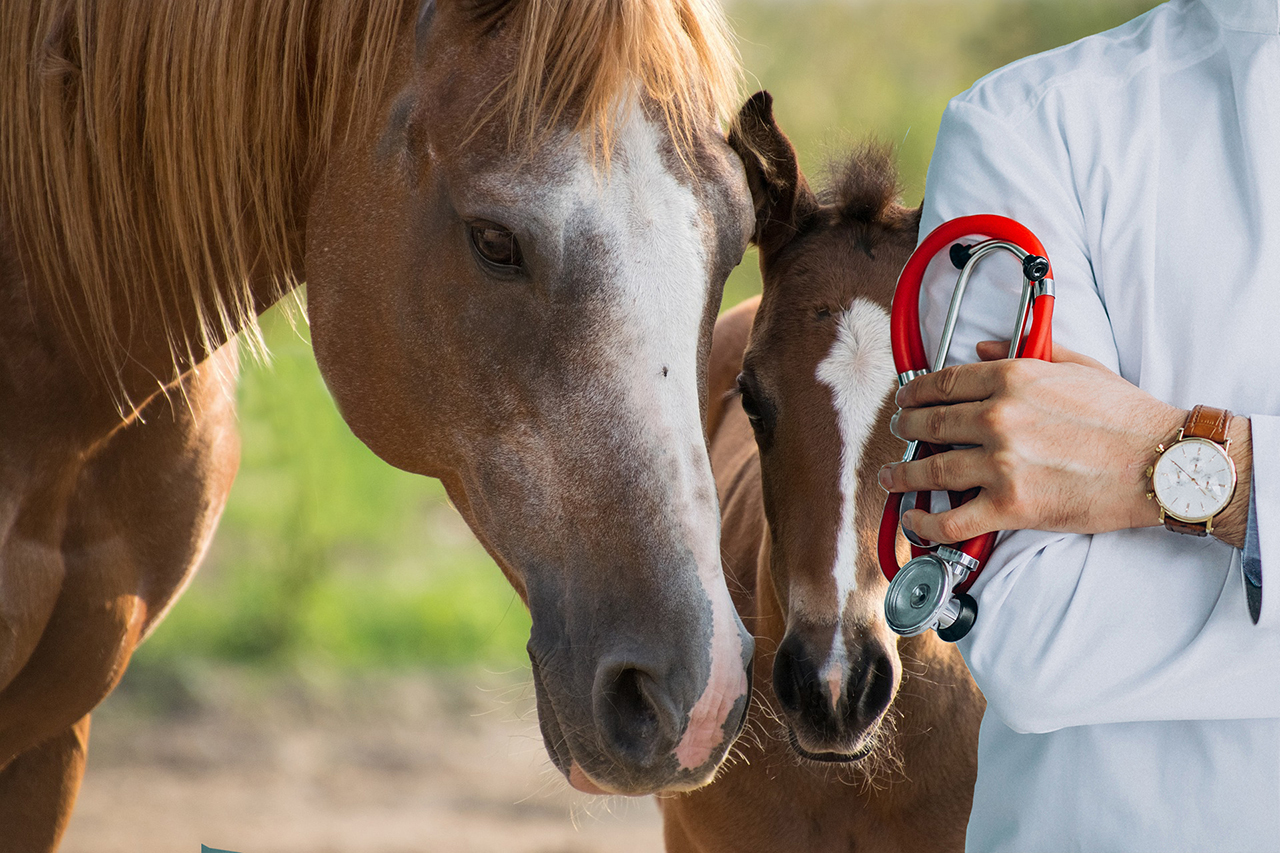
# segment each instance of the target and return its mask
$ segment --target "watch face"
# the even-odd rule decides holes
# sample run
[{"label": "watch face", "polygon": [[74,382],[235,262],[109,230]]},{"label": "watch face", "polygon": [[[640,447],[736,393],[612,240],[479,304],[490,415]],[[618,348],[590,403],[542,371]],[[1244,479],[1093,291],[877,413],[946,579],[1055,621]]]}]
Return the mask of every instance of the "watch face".
[{"label": "watch face", "polygon": [[1155,466],[1153,478],[1153,490],[1167,513],[1183,521],[1192,522],[1206,521],[1222,510],[1230,501],[1236,480],[1234,464],[1222,447],[1208,440],[1192,438],[1175,443],[1162,454]]}]

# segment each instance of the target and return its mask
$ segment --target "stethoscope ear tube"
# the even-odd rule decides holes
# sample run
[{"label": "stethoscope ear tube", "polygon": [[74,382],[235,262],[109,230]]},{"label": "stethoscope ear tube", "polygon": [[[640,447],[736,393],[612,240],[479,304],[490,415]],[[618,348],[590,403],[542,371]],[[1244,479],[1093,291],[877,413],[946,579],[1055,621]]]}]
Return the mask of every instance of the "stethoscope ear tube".
[{"label": "stethoscope ear tube", "polygon": [[[1051,324],[1054,299],[1052,269],[1041,242],[1024,226],[1001,215],[981,215],[956,218],[943,223],[924,238],[904,266],[895,291],[891,324],[893,353],[900,385],[945,365],[963,294],[976,264],[997,250],[1011,252],[1023,263],[1024,283],[1016,324],[1011,336],[1010,357],[1031,357],[1049,360],[1052,352]],[[967,593],[995,546],[997,533],[990,532],[958,544],[925,547],[913,541],[911,561],[899,568],[897,542],[904,494],[889,494],[879,530],[878,556],[883,573],[890,582],[885,601],[886,621],[895,632],[910,637],[935,628],[940,638],[952,642],[964,637],[977,619],[977,601]],[[952,262],[960,271],[933,365],[928,364],[921,331],[919,300],[924,273],[935,256],[947,246]],[[902,461],[915,461],[942,449],[911,441]],[[959,245],[957,240],[982,234],[986,239],[972,245]],[[951,494],[951,506],[957,506],[974,496]],[[929,502],[929,493],[920,493],[915,504],[921,508]]]}]

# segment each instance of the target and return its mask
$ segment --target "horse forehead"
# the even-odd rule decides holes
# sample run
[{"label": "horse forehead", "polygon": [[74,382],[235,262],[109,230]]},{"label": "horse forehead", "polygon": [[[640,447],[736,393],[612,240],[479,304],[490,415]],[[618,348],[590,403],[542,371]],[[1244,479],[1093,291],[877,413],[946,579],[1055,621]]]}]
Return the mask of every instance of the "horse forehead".
[{"label": "horse forehead", "polygon": [[491,173],[483,182],[484,191],[505,206],[525,209],[533,219],[556,231],[603,236],[608,245],[641,242],[689,233],[703,234],[699,250],[715,229],[718,218],[713,208],[715,194],[699,192],[690,173],[675,155],[667,133],[634,105],[617,127],[607,160],[577,134],[568,134],[555,141],[536,162],[517,161],[511,170]]}]

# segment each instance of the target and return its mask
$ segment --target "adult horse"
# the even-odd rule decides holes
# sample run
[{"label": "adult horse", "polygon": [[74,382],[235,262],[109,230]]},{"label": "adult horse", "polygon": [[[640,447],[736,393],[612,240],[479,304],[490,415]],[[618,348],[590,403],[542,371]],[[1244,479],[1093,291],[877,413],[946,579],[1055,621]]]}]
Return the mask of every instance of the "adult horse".
[{"label": "adult horse", "polygon": [[722,502],[724,563],[738,608],[754,629],[760,651],[755,664],[760,696],[738,748],[744,760],[728,765],[708,788],[660,799],[670,853],[737,851],[961,851],[976,769],[976,738],[983,702],[955,648],[931,633],[903,640],[891,633],[883,618],[884,579],[878,566],[876,541],[884,494],[875,480],[880,466],[901,454],[902,445],[888,430],[895,376],[889,341],[889,308],[897,275],[916,244],[919,212],[897,205],[896,177],[887,153],[869,148],[850,158],[821,201],[800,174],[794,150],[773,119],[769,96],[760,92],[743,107],[729,138],[743,157],[756,203],[763,295],[726,313],[716,325],[710,368],[712,462]]},{"label": "adult horse", "polygon": [[705,361],[723,282],[745,247],[753,222],[740,162],[718,128],[738,71],[720,13],[705,0],[442,0],[420,4],[401,0],[147,0],[127,3],[36,0],[0,6],[0,839],[8,852],[55,847],[82,776],[90,710],[115,686],[131,654],[186,584],[214,529],[236,466],[231,339],[255,331],[255,316],[305,278],[317,361],[353,432],[392,465],[437,478],[533,613],[529,648],[544,741],[555,764],[578,788],[633,793],[694,787],[710,778],[745,715],[751,641],[734,611],[719,568],[717,502],[703,432]]}]

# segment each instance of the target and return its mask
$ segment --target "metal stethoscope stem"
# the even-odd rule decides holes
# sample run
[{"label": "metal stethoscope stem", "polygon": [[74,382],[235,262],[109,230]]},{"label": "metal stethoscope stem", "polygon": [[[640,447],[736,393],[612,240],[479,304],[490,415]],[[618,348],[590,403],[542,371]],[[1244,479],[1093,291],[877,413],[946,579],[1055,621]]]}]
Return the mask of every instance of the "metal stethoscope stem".
[{"label": "metal stethoscope stem", "polygon": [[[1011,253],[1022,263],[1024,280],[1008,357],[1033,357],[1049,360],[1052,348],[1050,327],[1054,297],[1052,271],[1041,243],[1028,229],[1011,219],[992,215],[960,217],[942,224],[925,238],[903,268],[894,298],[892,325],[893,350],[900,385],[945,366],[959,314],[961,302],[976,264],[991,254],[1002,251]],[[930,546],[909,536],[913,558],[899,569],[896,550],[903,494],[889,495],[879,533],[879,556],[882,570],[891,582],[885,600],[886,619],[892,630],[901,635],[914,636],[934,628],[942,639],[954,642],[967,634],[977,617],[977,602],[967,593],[994,546],[996,533],[989,533],[955,545]],[[949,244],[952,263],[960,269],[933,363],[926,366],[919,317],[919,295],[925,269],[936,254]],[[913,461],[944,450],[912,440],[902,461]],[[922,492],[914,497],[917,508],[931,508],[931,494]],[[984,235],[987,239],[966,247],[954,241],[972,235]],[[973,494],[951,495],[953,507],[972,498]]]}]

